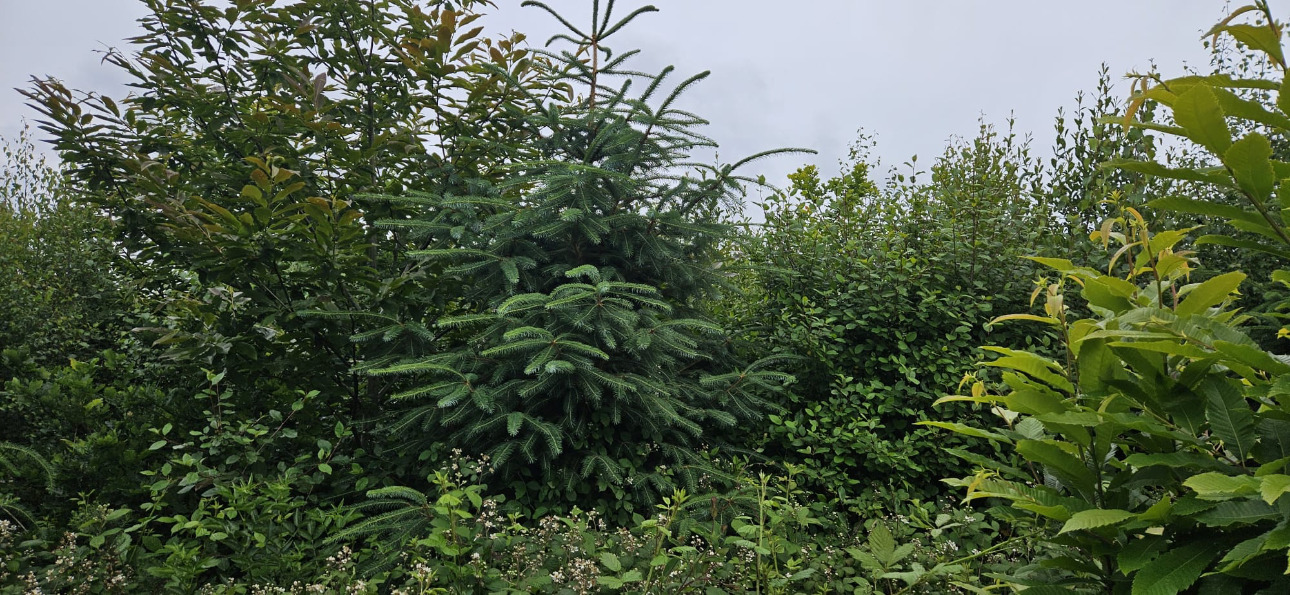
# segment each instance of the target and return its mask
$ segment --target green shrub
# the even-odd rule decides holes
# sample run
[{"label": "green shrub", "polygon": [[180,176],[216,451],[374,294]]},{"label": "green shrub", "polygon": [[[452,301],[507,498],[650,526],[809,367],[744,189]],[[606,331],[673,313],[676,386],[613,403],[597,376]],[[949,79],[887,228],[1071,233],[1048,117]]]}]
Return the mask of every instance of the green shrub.
[{"label": "green shrub", "polygon": [[[999,356],[985,365],[1005,370],[998,394],[982,383],[974,384],[970,395],[947,397],[946,402],[975,402],[990,406],[1004,421],[1004,427],[988,430],[955,423],[939,425],[1004,446],[1024,459],[1024,466],[998,459],[971,476],[950,482],[965,488],[969,499],[998,497],[1012,502],[1011,520],[1043,528],[1050,550],[1035,563],[1015,570],[1010,582],[1019,586],[1054,585],[1085,592],[1176,593],[1197,588],[1204,592],[1281,592],[1287,588],[1285,530],[1290,517],[1285,466],[1290,460],[1290,416],[1285,402],[1290,371],[1284,356],[1268,352],[1240,329],[1250,318],[1234,308],[1245,273],[1219,270],[1199,283],[1191,281],[1195,253],[1183,245],[1193,229],[1153,231],[1138,210],[1124,206],[1121,216],[1109,219],[1093,237],[1114,250],[1105,269],[1077,266],[1067,259],[1038,259],[1059,276],[1045,291],[1044,315],[1016,314],[1001,318],[1039,323],[1061,334],[1064,353],[1049,358],[1031,351],[991,348]],[[1239,79],[1219,74],[1163,80],[1153,76],[1142,79],[1123,119],[1125,124],[1184,137],[1210,156],[1203,164],[1116,159],[1108,165],[1192,185],[1217,187],[1218,193],[1158,198],[1148,206],[1172,215],[1217,219],[1245,235],[1214,233],[1197,238],[1194,243],[1253,251],[1281,267],[1290,257],[1290,238],[1281,215],[1290,169],[1274,157],[1271,139],[1290,132],[1290,95],[1279,93],[1275,105],[1262,93],[1286,88],[1284,80]],[[1260,53],[1283,79],[1286,68],[1280,29],[1263,3],[1238,9],[1212,30]],[[1134,120],[1135,113],[1151,101],[1167,107],[1173,123],[1164,125]],[[1078,287],[1089,314],[1077,313],[1067,306],[1067,287]],[[1277,269],[1270,276],[1278,282],[1290,281],[1290,273]],[[1252,12],[1255,23],[1236,20]],[[1230,204],[1230,196],[1241,196],[1241,206]]]},{"label": "green shrub", "polygon": [[[112,242],[110,222],[93,211],[74,202],[75,189],[62,177],[62,173],[39,157],[24,128],[16,140],[0,140],[0,248],[0,350],[19,350],[39,364],[63,365],[71,358],[86,359],[113,345],[125,328],[122,314],[128,308],[129,284],[116,272],[117,256]],[[7,380],[15,371],[12,355],[0,361],[0,382]]]},{"label": "green shrub", "polygon": [[[802,464],[813,489],[826,498],[868,510],[880,510],[884,493],[893,501],[934,495],[939,489],[935,479],[962,467],[945,449],[963,446],[914,424],[929,418],[931,401],[958,384],[976,360],[978,343],[1000,337],[985,325],[996,313],[1021,306],[1030,286],[1031,266],[1019,256],[1039,242],[1048,214],[1033,186],[1036,182],[1026,147],[985,127],[977,139],[952,147],[933,168],[928,182],[894,180],[885,190],[873,183],[859,144],[844,175],[823,182],[812,166],[793,173],[791,190],[768,200],[766,223],[748,236],[739,249],[747,253],[752,269],[746,314],[739,318],[756,328],[749,341],[802,357],[789,368],[799,380],[781,403],[786,412],[771,418],[773,424],[766,454]],[[1049,339],[1042,333],[1029,336],[1013,333],[1001,339],[1019,344],[1045,344]]]}]

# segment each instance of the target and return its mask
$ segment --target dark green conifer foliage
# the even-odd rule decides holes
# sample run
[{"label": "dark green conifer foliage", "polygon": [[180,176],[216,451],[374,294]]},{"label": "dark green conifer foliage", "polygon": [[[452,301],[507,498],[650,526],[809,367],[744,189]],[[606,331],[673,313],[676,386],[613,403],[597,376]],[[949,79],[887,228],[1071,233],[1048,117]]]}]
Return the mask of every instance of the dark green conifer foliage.
[{"label": "dark green conifer foliage", "polygon": [[427,247],[413,256],[445,263],[445,273],[467,287],[455,315],[437,320],[437,330],[452,339],[448,348],[373,371],[381,375],[414,374],[410,388],[396,395],[411,405],[398,428],[411,437],[489,455],[515,490],[536,490],[544,503],[621,501],[629,492],[647,496],[695,483],[703,466],[702,445],[715,443],[708,428],[729,427],[759,414],[758,394],[787,378],[769,369],[770,360],[739,367],[726,350],[723,330],[702,316],[704,301],[718,297],[722,282],[716,245],[729,231],[720,216],[750,180],[733,174],[739,164],[715,167],[683,163],[694,148],[716,144],[694,131],[704,120],[675,106],[679,95],[706,76],[705,72],[668,86],[669,67],[656,76],[626,71],[623,63],[635,53],[613,54],[602,42],[638,16],[656,9],[647,6],[614,21],[612,1],[593,3],[593,26],[583,32],[542,2],[525,2],[558,17],[570,31],[550,40],[574,43],[573,51],[547,52],[559,73],[581,95],[571,102],[551,103],[533,117],[533,128],[545,131],[535,145],[540,158],[514,166],[513,176],[499,184],[480,184],[472,196],[418,194],[397,199],[426,209],[423,219],[388,222],[390,226],[423,234]]}]

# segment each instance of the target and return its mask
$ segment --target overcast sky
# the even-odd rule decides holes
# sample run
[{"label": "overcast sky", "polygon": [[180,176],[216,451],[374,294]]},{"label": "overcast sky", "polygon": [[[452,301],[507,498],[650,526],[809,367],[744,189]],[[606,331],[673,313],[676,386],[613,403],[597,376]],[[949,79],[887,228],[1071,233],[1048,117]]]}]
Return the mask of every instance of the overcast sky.
[{"label": "overcast sky", "polygon": [[[859,127],[876,135],[883,166],[897,165],[916,153],[924,165],[941,152],[949,136],[973,135],[979,117],[1000,124],[1013,112],[1020,132],[1033,133],[1037,149],[1046,153],[1057,108],[1072,105],[1077,92],[1094,88],[1100,63],[1106,62],[1117,81],[1127,71],[1148,69],[1153,59],[1165,74],[1181,73],[1184,65],[1205,66],[1209,60],[1199,35],[1226,12],[1222,0],[769,0],[653,0],[663,12],[646,15],[610,41],[615,50],[642,48],[639,66],[650,71],[671,63],[684,75],[712,69],[712,77],[689,94],[685,106],[713,123],[706,133],[720,142],[723,162],[774,147],[805,147],[819,150],[819,156],[791,156],[763,162],[747,173],[764,173],[774,182],[806,161],[833,173]],[[144,7],[134,0],[0,0],[0,136],[14,137],[23,120],[36,117],[12,88],[25,86],[31,75],[53,75],[75,87],[124,96],[123,77],[100,61],[100,51],[134,34]],[[486,20],[489,27],[527,32],[540,45],[556,27],[544,11],[520,8],[520,0],[496,0],[499,8]],[[580,26],[590,19],[587,0],[548,0]],[[1290,0],[1273,0],[1274,15],[1290,19]],[[620,0],[620,14],[644,2]]]}]

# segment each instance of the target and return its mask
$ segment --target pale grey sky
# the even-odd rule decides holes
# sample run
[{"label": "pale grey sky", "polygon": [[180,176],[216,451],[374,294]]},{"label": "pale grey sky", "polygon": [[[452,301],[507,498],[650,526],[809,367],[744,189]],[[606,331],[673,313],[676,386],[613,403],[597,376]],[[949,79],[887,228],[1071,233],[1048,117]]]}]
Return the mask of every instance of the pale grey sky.
[{"label": "pale grey sky", "polygon": [[[1046,153],[1057,108],[1073,105],[1077,91],[1093,89],[1100,63],[1106,62],[1117,81],[1125,71],[1147,69],[1153,59],[1165,74],[1181,73],[1185,64],[1203,66],[1209,61],[1199,35],[1225,13],[1221,0],[784,0],[652,0],[663,12],[646,15],[610,41],[614,49],[644,49],[637,66],[650,71],[671,63],[683,75],[712,69],[712,76],[688,95],[685,106],[713,123],[706,132],[721,143],[724,162],[767,148],[798,146],[820,150],[817,156],[790,156],[762,162],[746,173],[765,173],[773,183],[803,163],[813,162],[832,173],[859,127],[876,134],[883,166],[898,165],[916,153],[924,165],[941,152],[949,136],[974,134],[979,116],[1000,124],[1013,112],[1019,132],[1035,134],[1036,148]],[[100,64],[98,51],[134,34],[144,6],[133,0],[0,0],[0,136],[13,137],[24,119],[34,120],[36,115],[11,88],[24,86],[31,75],[54,75],[74,87],[124,95],[123,79],[115,70]],[[544,42],[556,25],[543,11],[519,6],[521,0],[496,0],[499,8],[485,21],[490,27],[526,31],[535,45]],[[590,19],[588,0],[549,0],[579,25]],[[1275,15],[1290,20],[1290,0],[1272,0]],[[622,15],[644,1],[620,0]]]}]

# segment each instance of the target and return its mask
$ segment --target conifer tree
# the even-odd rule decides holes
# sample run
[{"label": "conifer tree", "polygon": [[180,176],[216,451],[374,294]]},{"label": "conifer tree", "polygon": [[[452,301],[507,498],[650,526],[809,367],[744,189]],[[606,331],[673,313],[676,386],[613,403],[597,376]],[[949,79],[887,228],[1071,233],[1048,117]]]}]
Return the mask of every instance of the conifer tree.
[{"label": "conifer tree", "polygon": [[693,149],[716,144],[694,130],[706,121],[675,106],[679,96],[707,76],[706,72],[669,86],[670,67],[655,76],[629,71],[623,66],[635,52],[615,54],[603,42],[641,14],[656,10],[648,5],[614,21],[614,2],[593,2],[591,28],[579,29],[541,1],[524,3],[555,15],[569,30],[550,41],[573,43],[572,51],[546,52],[561,79],[580,93],[573,101],[550,103],[532,117],[531,128],[544,131],[534,146],[539,158],[516,165],[505,182],[477,184],[471,195],[412,194],[395,200],[423,207],[423,218],[387,222],[391,227],[421,234],[428,248],[412,255],[444,264],[444,277],[465,288],[456,312],[433,323],[449,347],[432,353],[408,353],[402,363],[373,370],[380,375],[413,374],[410,387],[395,396],[411,404],[398,429],[423,441],[488,454],[516,490],[537,488],[544,503],[622,501],[630,492],[645,498],[695,483],[704,468],[701,445],[720,443],[719,430],[759,416],[758,393],[786,379],[764,360],[741,368],[727,348],[723,330],[703,316],[704,301],[718,297],[722,285],[717,246],[729,231],[720,218],[750,180],[734,173],[737,167],[764,154],[718,168],[685,162]]}]

